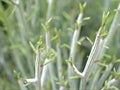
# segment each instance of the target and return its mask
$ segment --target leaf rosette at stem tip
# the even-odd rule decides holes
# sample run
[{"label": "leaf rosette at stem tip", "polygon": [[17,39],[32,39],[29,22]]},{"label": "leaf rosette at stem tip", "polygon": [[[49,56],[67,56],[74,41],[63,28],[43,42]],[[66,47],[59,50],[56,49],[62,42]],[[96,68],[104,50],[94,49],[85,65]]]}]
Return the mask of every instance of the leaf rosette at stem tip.
[{"label": "leaf rosette at stem tip", "polygon": [[60,31],[62,30],[57,30],[57,28],[55,28],[54,30],[55,34],[56,35],[51,38],[51,41],[55,41],[57,44],[60,40]]},{"label": "leaf rosette at stem tip", "polygon": [[107,33],[105,29],[105,25],[110,14],[110,12],[104,13],[106,12],[103,12],[102,21],[100,28],[100,36],[103,40],[107,35]]},{"label": "leaf rosette at stem tip", "polygon": [[82,4],[80,3],[79,5],[80,9],[80,13],[83,13],[83,11],[87,4],[86,3],[86,2]]},{"label": "leaf rosette at stem tip", "polygon": [[41,24],[43,28],[45,31],[46,32],[48,32],[50,27],[50,22],[51,22],[53,18],[49,18],[45,23],[44,25],[43,23]]},{"label": "leaf rosette at stem tip", "polygon": [[43,42],[43,37],[41,35],[40,38],[38,42],[37,43],[38,48],[41,48],[39,47],[43,44],[42,40]]},{"label": "leaf rosette at stem tip", "polygon": [[104,13],[106,12],[103,12],[102,21],[102,25],[104,26],[107,20],[109,15],[110,15],[110,12]]}]

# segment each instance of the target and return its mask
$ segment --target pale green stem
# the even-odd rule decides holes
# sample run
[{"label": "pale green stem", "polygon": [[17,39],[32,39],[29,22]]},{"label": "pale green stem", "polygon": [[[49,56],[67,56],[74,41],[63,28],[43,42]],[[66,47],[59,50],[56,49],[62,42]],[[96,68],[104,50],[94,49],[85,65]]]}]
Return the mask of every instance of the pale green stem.
[{"label": "pale green stem", "polygon": [[97,85],[97,89],[99,90],[103,87],[102,86],[109,75],[113,67],[113,64],[110,64],[105,71],[100,78],[100,79]]},{"label": "pale green stem", "polygon": [[90,90],[94,90],[94,87],[95,89],[97,85],[96,84],[98,81],[100,75],[100,71],[98,71],[94,74],[96,75],[94,76],[91,84],[90,85]]},{"label": "pale green stem", "polygon": [[100,37],[101,29],[101,27],[98,32],[93,46],[89,56],[88,59],[87,63],[83,72],[84,78],[81,79],[80,88],[79,90],[84,90],[84,89],[86,86],[86,80],[89,76],[91,68],[92,69],[94,62],[96,59],[100,48],[98,47],[101,47],[101,43],[99,43],[103,41],[102,40]]},{"label": "pale green stem", "polygon": [[60,86],[59,90],[66,90],[64,86]]},{"label": "pale green stem", "polygon": [[111,0],[106,0],[102,1],[104,2],[104,7],[103,8],[104,12],[108,12],[110,6]]},{"label": "pale green stem", "polygon": [[[113,86],[118,83],[119,79],[116,79],[114,78],[107,83],[107,87],[109,90],[112,85],[113,85]],[[105,88],[100,89],[103,90],[105,90]],[[111,90],[112,90],[112,89],[111,88]],[[118,89],[117,88],[117,90],[118,90]]]},{"label": "pale green stem", "polygon": [[[110,44],[115,33],[119,26],[120,20],[120,3],[117,10],[117,11],[114,18],[111,26],[109,32],[107,36],[104,40],[103,42],[103,46],[110,46]],[[102,48],[98,56],[99,61],[101,57],[103,54],[104,56],[105,51],[106,53],[106,48]],[[95,69],[96,67],[96,71],[98,67],[96,65]],[[100,73],[99,72],[99,74],[100,74]],[[96,78],[96,75],[95,76]],[[97,83],[97,82],[96,81],[96,83]]]},{"label": "pale green stem", "polygon": [[120,79],[119,78],[117,79],[114,78],[108,82],[107,86],[108,88],[112,86],[113,85],[117,84],[118,83]]},{"label": "pale green stem", "polygon": [[[43,89],[44,85],[46,79],[46,75],[48,71],[48,66],[45,65],[43,68],[42,74],[41,77],[41,86]],[[47,57],[45,60],[45,63],[49,61]]]},{"label": "pale green stem", "polygon": [[82,78],[80,84],[79,90],[86,90],[86,85],[87,81],[86,83],[86,78]]},{"label": "pale green stem", "polygon": [[[34,25],[38,15],[37,15],[40,8],[39,1],[40,0],[35,0],[35,7],[34,12],[35,14],[32,20],[32,25]],[[38,9],[38,7],[39,7],[39,8]],[[32,10],[32,12],[33,12],[33,11]]]},{"label": "pale green stem", "polygon": [[[62,69],[62,61],[61,56],[62,58],[61,54],[60,43],[58,42],[56,46],[57,54],[57,68],[59,80],[59,82],[62,82],[62,75],[61,77]],[[61,87],[61,86],[60,85],[60,87]]]},{"label": "pale green stem", "polygon": [[37,59],[35,63],[36,67],[35,65],[35,71],[36,69],[35,73],[35,77],[37,81],[36,84],[36,90],[41,90],[41,81],[40,83],[41,77],[41,70],[42,72],[41,67],[40,56],[40,52],[38,51],[36,59],[37,57]]},{"label": "pale green stem", "polygon": [[[82,22],[83,13],[80,13],[77,20],[77,24],[79,25],[79,28],[75,30],[73,36],[71,45],[70,52],[69,61],[71,56],[72,58],[73,64],[75,60],[76,47],[77,41],[80,33],[81,27],[81,25],[80,25]],[[75,85],[77,85],[75,80],[71,80],[69,84],[70,88],[73,89],[74,87],[74,90],[78,89],[76,88],[77,86]],[[74,74],[74,72],[70,70],[70,67],[72,66],[68,65],[68,77],[75,75]]]},{"label": "pale green stem", "polygon": [[[119,26],[120,22],[120,3],[118,7],[118,8],[113,21],[107,36],[104,40],[104,42],[103,46],[109,46],[115,33]],[[106,49],[104,48],[102,48],[101,53],[99,56],[100,56],[104,55],[102,54],[105,53]]]},{"label": "pale green stem", "polygon": [[[46,65],[45,69],[46,68],[45,70],[43,66],[42,78],[41,76],[42,80],[41,81],[43,82],[41,82],[43,86],[44,84],[47,73],[47,71],[43,71],[49,69],[50,79],[51,77],[52,90],[56,90],[56,85],[53,79],[54,79],[55,75],[54,68],[53,67],[53,63],[48,63],[50,64]],[[46,41],[46,48],[47,52],[51,49],[50,36],[50,32],[48,31],[50,30],[46,31],[45,37]],[[51,12],[52,8],[53,0],[48,0],[48,9],[46,19],[47,20],[50,18],[51,14],[52,10]],[[46,58],[49,60],[49,57]],[[46,61],[45,60],[45,62],[46,62]]]},{"label": "pale green stem", "polygon": [[32,83],[36,85],[35,86],[36,90],[41,90],[41,81],[40,83],[41,79],[42,65],[41,67],[42,63],[41,65],[40,54],[40,52],[38,48],[37,47],[37,51],[35,63],[35,77],[30,79],[26,79],[27,84],[28,83]]}]

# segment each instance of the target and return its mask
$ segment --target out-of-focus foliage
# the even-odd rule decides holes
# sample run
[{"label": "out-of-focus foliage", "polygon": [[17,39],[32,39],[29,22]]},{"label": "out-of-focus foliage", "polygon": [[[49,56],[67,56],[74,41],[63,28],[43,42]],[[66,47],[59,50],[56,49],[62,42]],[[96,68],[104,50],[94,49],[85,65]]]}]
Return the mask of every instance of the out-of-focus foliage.
[{"label": "out-of-focus foliage", "polygon": [[[18,79],[14,73],[12,72],[15,70],[20,73],[21,77],[33,77],[34,75],[34,68],[35,54],[32,50],[29,44],[29,40],[30,41],[36,46],[36,42],[40,39],[39,38],[41,34],[44,38],[45,36],[45,32],[42,26],[46,21],[47,10],[48,6],[47,0],[20,0],[20,2],[18,5],[12,2],[12,0],[0,0],[0,90],[20,90],[20,88],[17,81]],[[67,64],[64,60],[68,59],[69,52],[69,48],[66,48],[65,44],[69,45],[70,47],[72,37],[71,36],[75,28],[74,25],[75,25],[75,21],[80,11],[79,8],[79,3],[81,2],[82,3],[86,1],[87,5],[84,11],[84,17],[90,17],[91,19],[85,22],[82,27],[81,30],[80,38],[82,37],[86,37],[86,36],[90,38],[94,41],[95,36],[98,29],[100,25],[103,12],[106,11],[110,11],[110,15],[108,20],[106,29],[108,30],[109,29],[115,13],[115,9],[117,8],[118,2],[117,0],[53,0],[53,4],[52,9],[51,16],[53,19],[50,24],[50,27],[51,39],[56,35],[55,28],[60,31],[60,38],[62,55],[63,65],[64,70],[63,71],[66,77],[67,69]],[[83,60],[82,65],[81,71],[82,71],[85,65],[87,58],[88,55],[90,51],[91,45],[88,40],[84,40],[80,47],[78,44],[77,50],[78,54],[77,53],[76,58],[81,58],[75,63],[79,69],[79,60],[81,59]],[[115,54],[116,58],[120,58],[118,48],[120,49],[120,33],[119,31],[113,39],[113,42],[110,49],[107,51],[110,55],[114,56]],[[52,90],[50,89],[51,85],[50,82],[46,82],[47,89],[45,90]],[[51,40],[52,46],[52,48],[55,49],[55,45],[57,41],[53,40],[52,42]],[[33,90],[33,86],[28,86],[29,90]],[[43,44],[45,41],[45,39],[43,39]],[[55,67],[57,67],[56,64],[55,62]]]}]

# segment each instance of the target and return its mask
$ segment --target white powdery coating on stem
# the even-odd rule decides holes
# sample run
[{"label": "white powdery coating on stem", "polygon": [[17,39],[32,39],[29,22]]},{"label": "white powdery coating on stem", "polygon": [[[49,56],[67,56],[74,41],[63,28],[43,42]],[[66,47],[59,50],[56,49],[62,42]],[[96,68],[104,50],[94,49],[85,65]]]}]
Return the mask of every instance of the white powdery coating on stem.
[{"label": "white powdery coating on stem", "polygon": [[60,86],[60,89],[58,90],[65,90],[65,87],[64,86]]},{"label": "white powdery coating on stem", "polygon": [[90,74],[90,72],[93,66],[94,62],[97,58],[98,54],[100,50],[101,44],[102,46],[102,41],[103,41],[101,37],[101,32],[104,27],[101,26],[98,32],[93,46],[92,45],[92,49],[88,58],[87,63],[84,70],[82,74],[84,75],[83,79],[81,79],[80,88],[79,90],[84,90],[86,86],[86,81]]},{"label": "white powdery coating on stem", "polygon": [[[80,31],[80,29],[81,25],[78,29],[79,30],[75,30],[73,35],[71,47],[70,55],[72,55],[73,63],[74,61],[74,60],[76,49],[76,43],[78,39]],[[77,20],[78,25],[80,25],[80,22],[81,24],[83,14],[81,13],[80,13]]]},{"label": "white powdery coating on stem", "polygon": [[77,23],[80,24],[81,24],[83,15],[83,13],[80,13],[77,19]]},{"label": "white powdery coating on stem", "polygon": [[99,30],[96,37],[95,42],[90,53],[87,63],[83,72],[84,75],[89,75],[86,73],[91,72],[89,70],[91,69],[94,61],[94,59],[95,61],[97,56],[98,54],[99,49],[98,51],[99,47],[102,47],[100,45],[102,40],[100,39],[100,35],[101,29],[99,29]]},{"label": "white powdery coating on stem", "polygon": [[34,83],[35,85],[36,90],[40,90],[41,88],[41,81],[40,83],[41,78],[41,74],[42,68],[40,67],[41,65],[40,59],[40,55],[39,48],[37,48],[37,51],[35,65],[35,77],[34,78],[26,79],[26,82],[29,83]]},{"label": "white powdery coating on stem", "polygon": [[47,0],[49,4],[52,4],[53,0]]},{"label": "white powdery coating on stem", "polygon": [[47,53],[50,48],[51,48],[50,37],[50,32],[46,32],[46,38],[45,36],[46,40],[46,43]]},{"label": "white powdery coating on stem", "polygon": [[[43,87],[45,80],[48,69],[48,65],[44,66],[41,77],[41,87]],[[45,61],[45,63],[48,62],[48,58],[46,58]]]},{"label": "white powdery coating on stem", "polygon": [[119,3],[118,10],[120,10],[120,5]]},{"label": "white powdery coating on stem", "polygon": [[36,90],[41,90],[41,81],[40,83],[41,78],[41,74],[42,68],[40,67],[41,65],[40,59],[40,55],[39,48],[37,48],[37,51],[35,65],[35,79],[37,80],[35,86],[36,84]]},{"label": "white powdery coating on stem", "polygon": [[[117,10],[117,11],[115,15],[112,23],[109,31],[107,36],[104,40],[103,42],[103,46],[109,46],[113,37],[113,36],[115,33],[119,25],[120,21],[120,3]],[[106,49],[104,48],[102,48],[99,54],[99,57],[97,58],[99,58],[105,53]],[[98,68],[97,66],[96,68]],[[102,90],[103,90],[103,89],[102,88]]]},{"label": "white powdery coating on stem", "polygon": [[[81,27],[81,25],[80,25],[82,21],[83,13],[80,13],[77,19],[78,28],[75,30],[73,36],[71,46],[69,59],[69,61],[72,56],[72,61],[74,64],[75,59],[76,47],[76,43],[78,39]],[[70,81],[69,85],[70,83],[69,87],[70,85],[70,88],[74,88],[74,90],[77,90],[75,89],[76,85],[76,82],[74,81]],[[70,65],[68,65],[68,76],[72,76],[73,74],[73,73],[70,69]],[[74,69],[73,66],[72,68]],[[77,71],[77,73],[78,73],[78,72]]]},{"label": "white powdery coating on stem", "polygon": [[13,0],[14,3],[18,5],[20,2],[19,0]]},{"label": "white powdery coating on stem", "polygon": [[117,80],[116,79],[112,79],[112,80],[108,82],[107,87],[108,85],[108,88],[112,85],[116,83]]},{"label": "white powdery coating on stem", "polygon": [[34,83],[38,80],[36,78],[32,78],[30,79],[26,79],[26,82],[29,83]]},{"label": "white powdery coating on stem", "polygon": [[63,81],[62,80],[62,76],[60,74],[62,70],[62,63],[61,54],[60,43],[58,42],[56,46],[57,54],[57,68],[58,72],[59,82]]},{"label": "white powdery coating on stem", "polygon": [[73,63],[72,66],[74,70],[74,72],[82,78],[84,77],[84,74],[79,72],[75,66],[74,65]]}]

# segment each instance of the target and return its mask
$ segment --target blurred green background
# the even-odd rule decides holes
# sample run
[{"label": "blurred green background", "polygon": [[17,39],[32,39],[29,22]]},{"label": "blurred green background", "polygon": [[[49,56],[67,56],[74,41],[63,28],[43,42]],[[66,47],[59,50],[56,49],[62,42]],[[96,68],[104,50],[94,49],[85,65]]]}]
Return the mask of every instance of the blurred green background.
[{"label": "blurred green background", "polygon": [[[48,6],[47,0],[20,0],[20,2],[17,6],[12,0],[0,0],[0,90],[20,90],[20,88],[17,81],[17,78],[13,71],[18,71],[16,72],[20,73],[20,77],[28,78],[30,77],[34,77],[34,68],[35,54],[31,48],[29,44],[30,40],[36,47],[36,43],[39,39],[40,35],[45,36],[45,32],[42,27],[41,24],[46,22],[46,17]],[[52,11],[50,16],[54,18],[50,24],[50,32],[52,36],[55,36],[55,33],[54,28],[58,28],[56,29],[60,31],[60,37],[61,45],[66,44],[70,45],[71,41],[71,36],[74,30],[75,21],[80,11],[79,6],[80,1],[82,3],[86,2],[88,4],[87,5],[84,11],[84,17],[91,17],[91,19],[85,22],[83,25],[81,29],[81,33],[80,37],[84,37],[86,36],[90,38],[90,39],[94,41],[95,36],[98,29],[100,25],[103,12],[106,11],[110,11],[110,15],[107,24],[106,31],[110,28],[111,23],[115,14],[115,8],[116,10],[119,2],[118,0],[53,0]],[[89,54],[91,48],[91,44],[86,40],[82,45],[77,47],[77,52],[80,52],[77,57],[81,56],[83,60],[83,69],[85,64],[87,57]],[[119,47],[118,41],[120,37],[120,31],[113,39],[113,43],[110,50],[107,52],[112,55],[115,54],[118,59],[120,57],[119,55],[120,51],[116,51],[116,48]],[[64,61],[69,58],[68,57],[69,53],[69,49],[67,48],[61,48],[62,52],[63,67],[66,68],[62,71],[65,72],[68,70],[66,69],[67,63]],[[55,46],[56,42],[52,41],[52,48],[56,49],[55,48]],[[29,90],[33,90],[33,86],[28,86]],[[79,63],[75,63],[79,68]],[[48,87],[50,87],[49,82],[48,83]],[[43,42],[45,42],[45,39],[43,39]],[[50,90],[52,89],[48,89],[46,90]]]}]

